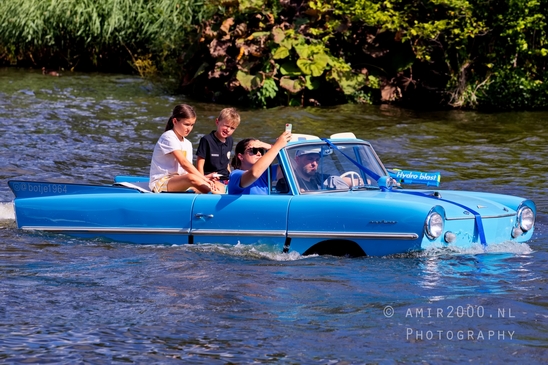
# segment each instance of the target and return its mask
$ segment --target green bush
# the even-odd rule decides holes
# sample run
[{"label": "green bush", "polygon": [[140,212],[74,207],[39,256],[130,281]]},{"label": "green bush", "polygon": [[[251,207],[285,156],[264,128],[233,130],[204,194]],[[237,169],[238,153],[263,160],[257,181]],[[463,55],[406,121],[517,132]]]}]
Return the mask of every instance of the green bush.
[{"label": "green bush", "polygon": [[528,110],[548,108],[548,85],[547,80],[533,80],[524,72],[521,70],[517,72],[501,71],[492,75],[488,82],[477,95],[477,108],[491,111],[528,109]]},{"label": "green bush", "polygon": [[535,109],[547,107],[548,55],[548,0],[511,1],[455,0],[282,0],[3,0],[0,4],[0,62],[12,65],[126,72],[137,71],[144,76],[159,74],[179,80],[180,90],[188,95],[208,101],[243,104],[260,108],[282,105],[321,105],[388,102],[415,107],[440,107],[494,109]]}]

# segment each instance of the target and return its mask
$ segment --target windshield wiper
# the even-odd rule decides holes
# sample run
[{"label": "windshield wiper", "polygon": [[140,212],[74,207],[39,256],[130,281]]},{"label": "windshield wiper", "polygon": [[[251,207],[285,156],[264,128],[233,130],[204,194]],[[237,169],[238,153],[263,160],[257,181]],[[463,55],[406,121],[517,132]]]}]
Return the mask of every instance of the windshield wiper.
[{"label": "windshield wiper", "polygon": [[357,185],[352,187],[349,189],[353,191],[362,190],[377,190],[381,189],[377,186],[369,185]]}]

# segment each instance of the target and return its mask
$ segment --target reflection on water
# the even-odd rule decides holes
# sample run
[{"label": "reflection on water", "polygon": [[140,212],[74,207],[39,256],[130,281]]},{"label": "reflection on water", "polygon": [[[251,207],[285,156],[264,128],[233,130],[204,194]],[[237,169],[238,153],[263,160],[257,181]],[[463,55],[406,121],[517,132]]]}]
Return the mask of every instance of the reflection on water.
[{"label": "reflection on water", "polygon": [[[504,249],[506,253],[498,254],[494,253],[488,254],[459,254],[435,256],[427,258],[421,261],[422,273],[420,284],[424,289],[435,290],[436,296],[430,300],[437,301],[473,293],[496,294],[507,294],[507,283],[516,281],[516,285],[511,288],[512,291],[528,291],[532,289],[529,283],[533,280],[541,279],[538,273],[533,272],[528,269],[528,262],[533,258],[531,249],[526,245],[512,244],[513,248],[508,245],[504,248],[497,247],[497,251]],[[512,248],[515,253],[508,253]],[[447,296],[442,294],[447,290]]]},{"label": "reflection on water", "polygon": [[[480,244],[463,250],[433,249],[420,253],[381,258],[306,257],[276,252],[264,245],[140,246],[70,238],[60,235],[25,232],[15,229],[12,199],[6,181],[14,179],[109,183],[115,175],[147,174],[152,150],[174,105],[183,101],[195,106],[199,118],[189,140],[196,146],[200,137],[210,132],[222,105],[200,104],[178,96],[164,94],[161,88],[130,76],[68,73],[56,79],[31,70],[0,69],[0,280],[1,359],[5,362],[102,363],[122,362],[151,363],[266,363],[459,363],[464,362],[499,363],[519,357],[521,362],[544,363],[548,312],[547,255],[548,196],[541,184],[548,179],[547,127],[541,121],[548,118],[548,113],[417,112],[388,107],[346,105],[326,108],[278,108],[270,110],[241,110],[242,122],[235,133],[235,140],[251,136],[271,141],[283,131],[285,123],[292,123],[294,132],[324,136],[348,130],[371,142],[387,167],[442,172],[442,189],[478,190],[523,196],[535,200],[539,213],[535,235],[528,244],[510,243],[483,248]],[[470,308],[485,310],[465,317],[418,317],[428,309]],[[478,340],[478,331],[515,331],[514,338]],[[448,335],[459,330],[474,331],[475,340],[449,340]],[[416,338],[419,331],[443,331],[443,339]],[[503,309],[505,317],[496,316]]]}]

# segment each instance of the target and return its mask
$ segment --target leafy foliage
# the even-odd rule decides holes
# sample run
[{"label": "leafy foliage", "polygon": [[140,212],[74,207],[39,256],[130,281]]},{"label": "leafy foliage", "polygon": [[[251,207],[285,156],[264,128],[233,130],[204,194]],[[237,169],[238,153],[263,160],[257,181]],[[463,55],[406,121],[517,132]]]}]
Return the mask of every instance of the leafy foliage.
[{"label": "leafy foliage", "polygon": [[[342,17],[347,16],[353,23],[360,22],[365,26],[374,27],[378,32],[375,38],[379,40],[382,33],[392,34],[403,45],[407,44],[412,52],[412,58],[400,57],[395,46],[382,47],[388,50],[392,64],[397,66],[391,70],[384,67],[388,77],[383,78],[383,98],[418,105],[423,101],[456,107],[502,109],[545,108],[548,46],[546,9],[548,4],[546,0],[517,1],[437,0],[428,2],[391,0],[384,1],[366,0],[334,0],[330,3],[333,13]],[[386,45],[386,40],[378,43]]]},{"label": "leafy foliage", "polygon": [[[469,57],[462,67],[456,83],[457,88],[455,94],[456,105],[488,109],[506,110],[511,109],[535,109],[547,107],[548,51],[548,24],[545,10],[548,5],[548,1],[543,0],[519,1],[503,1],[495,3],[486,3],[476,0],[474,4],[475,17],[483,17],[488,27],[489,31],[476,38],[467,50]],[[466,85],[467,93],[460,93],[462,85]]]},{"label": "leafy foliage", "polygon": [[244,104],[263,108],[281,105],[330,105],[350,102],[365,103],[389,102],[415,107],[445,107],[497,109],[547,108],[548,20],[546,14],[548,0],[496,0],[488,2],[479,0],[240,0],[83,0],[75,2],[71,0],[4,0],[0,5],[0,62],[16,65],[51,66],[85,69],[127,70],[129,65],[143,76],[149,77],[157,72],[179,79],[181,90],[186,94],[209,101]]},{"label": "leafy foliage", "polygon": [[342,57],[333,53],[321,35],[317,35],[311,24],[326,24],[323,20],[319,22],[305,12],[312,9],[302,2],[254,0],[235,3],[221,1],[218,12],[204,24],[200,46],[190,59],[185,60],[186,73],[195,76],[183,84],[183,89],[187,93],[227,103],[242,102],[264,107],[283,104],[290,105],[325,105],[356,101],[361,102],[367,99],[352,96],[359,90],[369,87],[369,75],[363,69],[355,70]]},{"label": "leafy foliage", "polygon": [[275,99],[279,89],[278,88],[276,82],[271,78],[265,80],[261,88],[256,89],[251,91],[249,96],[252,106],[259,108],[266,108],[270,101]]}]

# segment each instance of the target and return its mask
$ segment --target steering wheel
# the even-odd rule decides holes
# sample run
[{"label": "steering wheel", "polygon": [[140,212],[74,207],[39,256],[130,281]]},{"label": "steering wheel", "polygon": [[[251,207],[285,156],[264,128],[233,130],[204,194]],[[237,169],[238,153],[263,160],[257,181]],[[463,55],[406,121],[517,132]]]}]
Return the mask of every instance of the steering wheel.
[{"label": "steering wheel", "polygon": [[[351,187],[358,186],[361,179],[361,178],[358,172],[354,171],[348,171],[339,176],[342,178],[347,177],[349,177],[351,180]],[[355,181],[356,179],[356,183]]]}]

